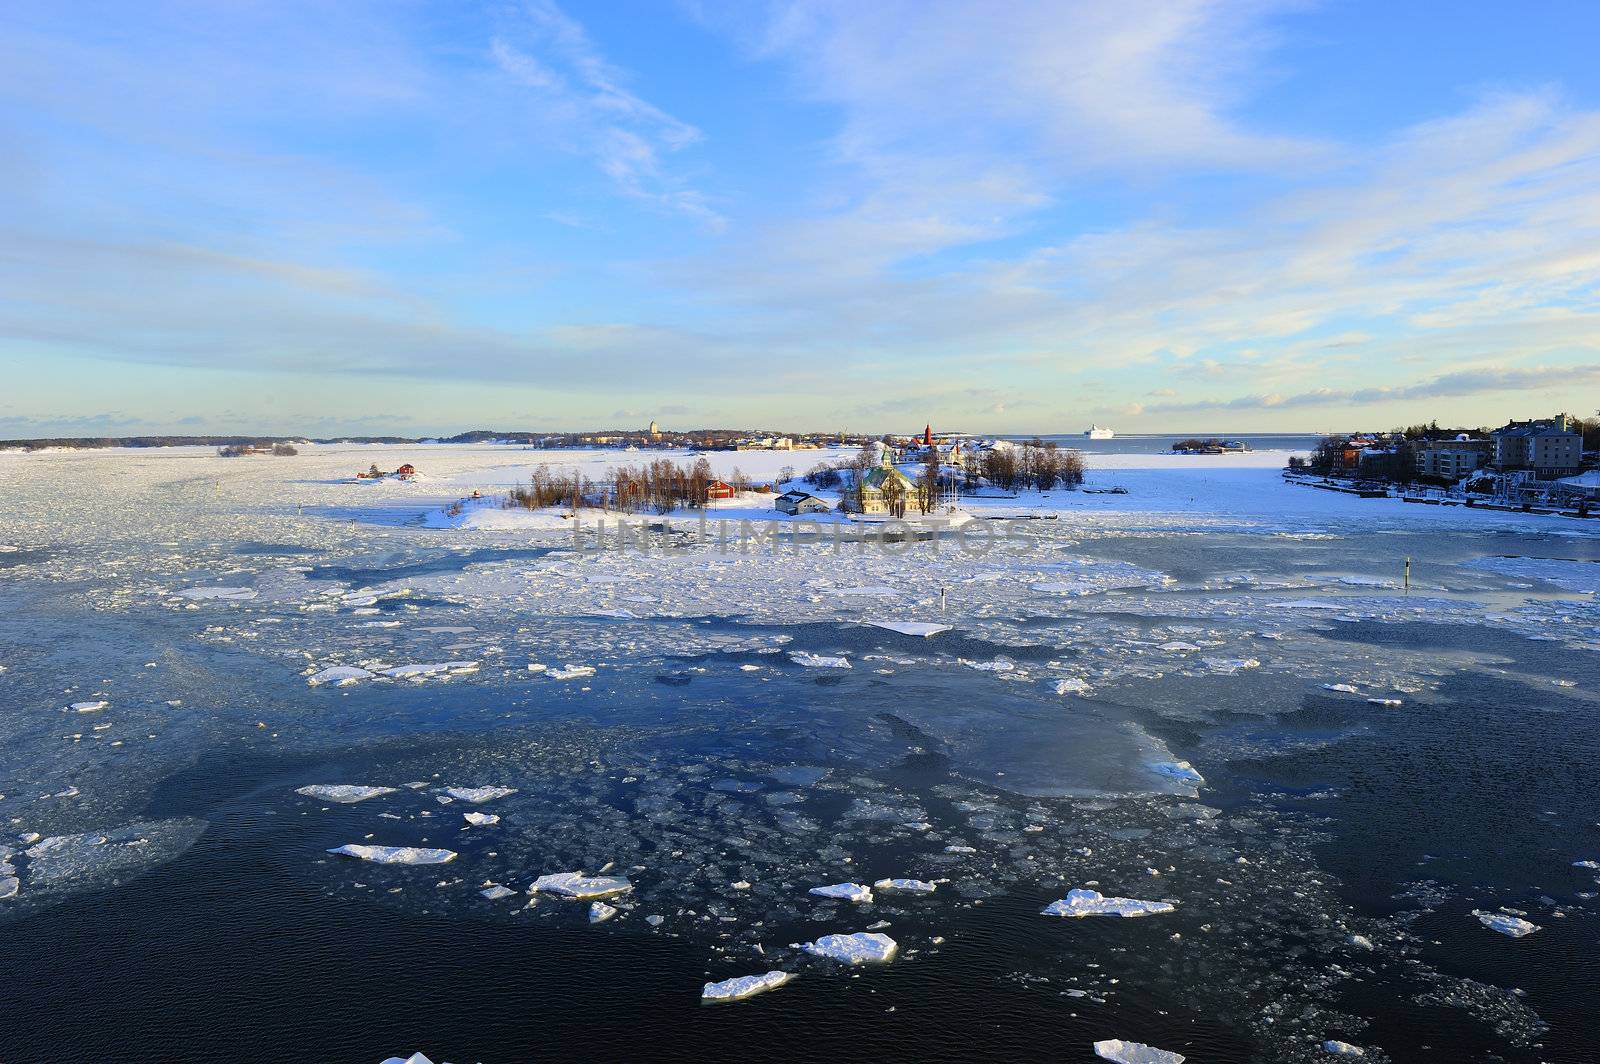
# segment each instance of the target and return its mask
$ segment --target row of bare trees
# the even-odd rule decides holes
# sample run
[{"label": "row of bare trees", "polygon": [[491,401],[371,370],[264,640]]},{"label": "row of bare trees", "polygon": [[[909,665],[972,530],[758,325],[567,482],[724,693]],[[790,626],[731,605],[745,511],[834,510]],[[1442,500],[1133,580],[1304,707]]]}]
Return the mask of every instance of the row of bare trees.
[{"label": "row of bare trees", "polygon": [[1044,441],[1036,437],[1020,445],[1007,448],[997,447],[983,455],[982,474],[993,486],[1009,491],[1025,487],[1046,492],[1056,487],[1075,488],[1084,482],[1085,469],[1082,454],[1076,450],[1060,448],[1054,441]]},{"label": "row of bare trees", "polygon": [[[506,508],[538,509],[550,506],[564,506],[575,509],[588,505],[631,513],[652,512],[664,514],[685,507],[702,508],[709,499],[709,488],[715,478],[709,462],[703,457],[689,467],[661,458],[640,466],[618,467],[609,482],[596,483],[578,473],[552,473],[547,465],[537,466],[527,484],[513,487],[505,501]],[[739,491],[749,487],[749,480],[736,470],[728,482]]]}]

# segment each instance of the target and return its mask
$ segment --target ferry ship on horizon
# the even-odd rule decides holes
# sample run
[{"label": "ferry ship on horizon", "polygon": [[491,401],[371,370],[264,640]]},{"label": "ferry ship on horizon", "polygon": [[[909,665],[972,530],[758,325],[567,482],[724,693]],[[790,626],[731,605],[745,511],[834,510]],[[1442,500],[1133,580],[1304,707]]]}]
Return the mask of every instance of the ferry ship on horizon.
[{"label": "ferry ship on horizon", "polygon": [[1098,426],[1099,425],[1092,425],[1083,434],[1086,438],[1094,440],[1100,440],[1111,439],[1115,437],[1115,433],[1112,429]]}]

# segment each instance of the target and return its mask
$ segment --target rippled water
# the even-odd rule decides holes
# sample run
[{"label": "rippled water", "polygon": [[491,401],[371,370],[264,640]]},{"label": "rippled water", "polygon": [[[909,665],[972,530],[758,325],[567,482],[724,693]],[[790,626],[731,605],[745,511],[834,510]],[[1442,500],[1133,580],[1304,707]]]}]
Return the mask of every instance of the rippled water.
[{"label": "rippled water", "polygon": [[[1212,1061],[1316,1061],[1324,1037],[1363,1045],[1372,1060],[1572,1062],[1599,1059],[1596,874],[1572,863],[1600,857],[1592,783],[1600,614],[1584,582],[1600,553],[1594,537],[1412,521],[1399,507],[1309,523],[1278,513],[1256,530],[1149,513],[1031,522],[982,559],[915,546],[898,555],[578,556],[529,536],[473,539],[308,516],[252,481],[218,486],[153,465],[120,485],[121,503],[37,497],[51,477],[11,483],[0,565],[0,810],[20,892],[0,905],[7,968],[2,1061],[373,1061],[422,1049],[437,1061],[521,1061],[579,1054],[595,1059],[1090,1059],[1095,1038],[1125,1037]],[[610,867],[634,883],[614,920],[591,926],[583,905],[525,893],[539,874]],[[902,951],[890,965],[846,970],[803,954],[793,944],[883,923]],[[1073,887],[1177,903],[1176,912],[1136,920],[1044,918],[1038,911]],[[800,972],[792,985],[738,1006],[702,1007],[702,982],[772,969]],[[810,886],[892,877],[942,881],[931,897],[879,894],[869,907],[809,896]],[[354,842],[451,848],[455,861],[431,867],[375,866],[325,852]],[[383,784],[394,792],[346,806],[296,794],[307,783]],[[887,617],[940,618],[954,630],[924,640],[862,624]],[[1542,930],[1517,940],[1487,930],[1473,912],[1519,912]],[[396,681],[383,667],[473,661],[476,669]],[[375,673],[346,687],[306,682],[332,664]],[[445,787],[515,787],[481,806],[450,799]],[[1205,777],[1195,788],[1160,767],[1181,758]],[[254,597],[184,598],[194,588],[235,588]],[[498,814],[499,824],[469,827],[462,811]],[[30,854],[32,836],[75,839]],[[327,502],[335,489],[307,488],[306,506]]]}]

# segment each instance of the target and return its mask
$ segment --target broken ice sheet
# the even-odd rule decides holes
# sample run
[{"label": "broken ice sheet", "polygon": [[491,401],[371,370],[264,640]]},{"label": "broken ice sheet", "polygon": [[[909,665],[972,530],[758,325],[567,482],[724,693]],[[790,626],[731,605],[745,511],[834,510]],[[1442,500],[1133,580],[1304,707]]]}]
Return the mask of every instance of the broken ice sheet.
[{"label": "broken ice sheet", "polygon": [[865,885],[851,882],[809,888],[809,893],[818,896],[860,903],[869,903],[873,901],[872,890]]},{"label": "broken ice sheet", "polygon": [[529,893],[550,893],[573,899],[588,899],[605,897],[630,892],[633,888],[632,882],[623,877],[599,876],[588,877],[579,872],[566,872],[539,876],[529,888]]},{"label": "broken ice sheet", "polygon": [[386,794],[395,793],[396,788],[384,786],[344,785],[320,785],[314,784],[297,788],[296,793],[321,800],[344,804],[356,803]]},{"label": "broken ice sheet", "polygon": [[332,854],[347,856],[382,864],[427,865],[446,863],[455,859],[458,854],[447,849],[418,847],[400,847],[358,844],[346,844],[326,851]]},{"label": "broken ice sheet", "polygon": [[1094,1042],[1094,1051],[1100,1058],[1122,1064],[1183,1064],[1186,1058],[1183,1054],[1159,1049],[1140,1043],[1124,1041],[1118,1038]]},{"label": "broken ice sheet", "polygon": [[1077,888],[1069,891],[1067,898],[1050,903],[1041,911],[1042,915],[1075,918],[1093,916],[1113,916],[1131,918],[1171,912],[1175,910],[1173,902],[1149,901],[1119,897],[1107,897],[1094,890]]},{"label": "broken ice sheet", "polygon": [[518,789],[499,786],[484,786],[480,787],[444,787],[444,793],[455,799],[476,804],[480,804],[493,800],[509,796],[516,793]]},{"label": "broken ice sheet", "polygon": [[760,975],[735,977],[718,982],[708,982],[703,986],[702,1001],[718,1003],[742,1000],[781,987],[796,977],[791,972],[770,971]]},{"label": "broken ice sheet", "polygon": [[857,932],[850,934],[832,934],[823,936],[812,942],[802,944],[800,948],[813,955],[852,965],[871,963],[884,963],[893,959],[899,948],[895,940],[884,934],[875,932]]},{"label": "broken ice sheet", "polygon": [[1540,930],[1540,926],[1519,917],[1507,914],[1473,910],[1472,914],[1487,928],[1513,938],[1520,938]]}]

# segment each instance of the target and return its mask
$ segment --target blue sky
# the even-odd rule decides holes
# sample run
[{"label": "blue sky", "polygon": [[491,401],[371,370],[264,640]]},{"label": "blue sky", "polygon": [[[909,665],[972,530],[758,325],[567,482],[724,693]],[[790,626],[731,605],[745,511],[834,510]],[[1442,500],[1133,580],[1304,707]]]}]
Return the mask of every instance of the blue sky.
[{"label": "blue sky", "polygon": [[966,2],[613,2],[16,3],[0,12],[0,437],[183,432],[436,433],[468,428],[746,425],[793,429],[1075,431],[1093,420],[1127,431],[1298,430],[1440,421],[1477,424],[1600,404],[1600,5],[1585,3]]}]

